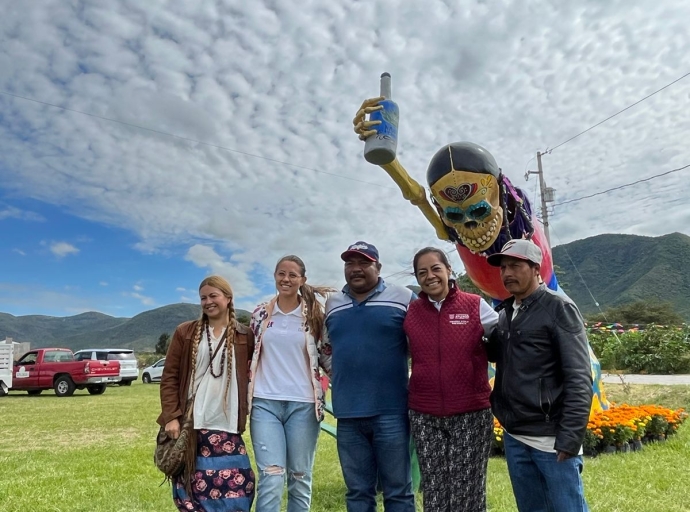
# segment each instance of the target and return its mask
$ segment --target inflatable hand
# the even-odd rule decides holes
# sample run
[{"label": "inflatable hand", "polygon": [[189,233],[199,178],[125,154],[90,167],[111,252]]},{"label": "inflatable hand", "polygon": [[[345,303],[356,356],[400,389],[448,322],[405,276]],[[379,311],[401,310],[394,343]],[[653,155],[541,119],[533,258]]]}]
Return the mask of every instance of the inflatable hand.
[{"label": "inflatable hand", "polygon": [[376,130],[370,129],[374,126],[381,124],[380,120],[371,121],[366,119],[366,116],[374,112],[382,110],[383,106],[379,105],[379,102],[383,100],[383,97],[378,97],[365,100],[358,111],[353,120],[354,130],[359,136],[360,140],[364,141],[369,137],[376,134]]}]

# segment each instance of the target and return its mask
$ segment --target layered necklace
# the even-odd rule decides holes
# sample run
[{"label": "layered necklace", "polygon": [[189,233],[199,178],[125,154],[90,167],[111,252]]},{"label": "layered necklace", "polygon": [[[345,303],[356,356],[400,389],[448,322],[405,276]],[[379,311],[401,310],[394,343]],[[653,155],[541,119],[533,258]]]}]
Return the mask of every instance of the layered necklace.
[{"label": "layered necklace", "polygon": [[[211,335],[208,321],[205,326],[210,358],[209,369],[212,377],[217,378],[221,377],[223,373],[226,357],[226,350],[222,349],[226,343],[228,327],[227,326],[215,350],[212,349]],[[218,375],[214,371],[214,361],[219,352],[221,353],[220,360]]]}]

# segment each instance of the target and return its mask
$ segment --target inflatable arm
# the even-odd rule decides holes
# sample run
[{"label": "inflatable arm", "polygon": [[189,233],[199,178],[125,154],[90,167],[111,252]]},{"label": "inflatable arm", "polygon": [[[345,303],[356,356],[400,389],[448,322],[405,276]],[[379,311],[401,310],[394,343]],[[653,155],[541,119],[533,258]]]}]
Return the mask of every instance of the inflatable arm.
[{"label": "inflatable arm", "polygon": [[[450,237],[439,215],[428,199],[424,187],[410,177],[408,173],[396,158],[391,163],[380,165],[400,188],[404,198],[420,209],[422,213],[434,228],[439,239],[449,241]],[[365,140],[370,136],[376,134],[376,130],[371,128],[381,121],[367,121],[366,116],[383,108],[378,103],[383,99],[379,97],[365,100],[353,120],[354,130],[359,136],[360,140]]]},{"label": "inflatable arm", "polygon": [[[387,163],[374,162],[385,170],[401,190],[403,197],[417,207],[434,228],[439,239],[454,242],[468,275],[477,287],[497,302],[507,298],[509,294],[503,285],[498,270],[488,265],[486,257],[499,251],[506,242],[514,237],[530,239],[541,248],[543,256],[540,274],[547,287],[560,293],[565,293],[559,287],[553,267],[551,248],[525,194],[510,183],[487,150],[473,143],[459,142],[444,146],[433,156],[427,171],[427,181],[431,194],[431,202],[423,186],[414,180],[395,157]],[[375,118],[384,108],[381,104],[385,97],[365,99],[353,120],[354,130],[363,142],[380,132],[375,128],[383,122]],[[601,378],[600,365],[590,346],[590,357],[594,397],[592,412],[608,408]],[[397,125],[394,132],[397,138]]]}]

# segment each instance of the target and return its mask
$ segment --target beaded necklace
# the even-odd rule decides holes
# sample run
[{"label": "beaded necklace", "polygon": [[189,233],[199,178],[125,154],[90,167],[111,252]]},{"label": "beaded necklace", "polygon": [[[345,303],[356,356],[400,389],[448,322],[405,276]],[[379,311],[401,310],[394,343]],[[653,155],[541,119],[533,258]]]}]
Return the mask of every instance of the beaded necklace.
[{"label": "beaded necklace", "polygon": [[[229,326],[225,330],[215,350],[212,349],[211,336],[208,323],[206,323],[205,326],[210,357],[209,369],[211,374],[213,378],[218,378],[222,376],[225,363],[226,355],[226,351],[220,349],[225,345],[227,333]],[[221,352],[220,367],[219,374],[215,374],[213,367],[213,363],[219,351]]]}]

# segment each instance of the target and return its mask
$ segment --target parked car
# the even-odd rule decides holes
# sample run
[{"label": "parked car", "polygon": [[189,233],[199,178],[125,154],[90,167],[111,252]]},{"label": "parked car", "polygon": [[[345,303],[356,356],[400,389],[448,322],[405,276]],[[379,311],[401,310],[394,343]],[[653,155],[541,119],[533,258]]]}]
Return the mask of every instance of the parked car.
[{"label": "parked car", "polygon": [[72,352],[68,349],[56,348],[47,348],[29,351],[13,364],[13,380],[11,390],[25,390],[30,395],[38,395],[44,390],[53,388],[58,397],[71,396],[76,389],[87,389],[90,394],[97,395],[104,393],[109,382],[115,382],[119,379],[120,369],[120,362],[115,360],[107,361],[76,361]]},{"label": "parked car", "polygon": [[12,386],[13,378],[13,345],[11,344],[0,343],[0,397],[6,395]]},{"label": "parked car", "polygon": [[138,364],[133,350],[129,349],[86,349],[75,352],[75,358],[78,360],[120,361],[120,379],[118,384],[128,386],[134,381],[138,379],[139,375]]},{"label": "parked car", "polygon": [[145,368],[142,372],[142,382],[146,384],[154,382],[160,382],[162,375],[164,367],[165,361],[165,357],[150,366]]}]

